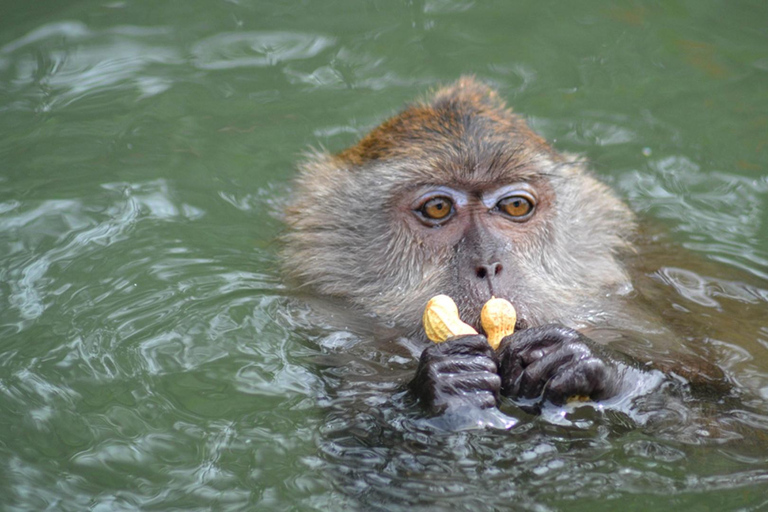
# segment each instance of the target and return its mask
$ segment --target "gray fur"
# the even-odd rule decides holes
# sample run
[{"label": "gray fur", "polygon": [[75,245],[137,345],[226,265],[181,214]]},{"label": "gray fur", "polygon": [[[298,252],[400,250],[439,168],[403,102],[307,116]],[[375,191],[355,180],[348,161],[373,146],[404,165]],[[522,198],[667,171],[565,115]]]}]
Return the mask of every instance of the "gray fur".
[{"label": "gray fur", "polygon": [[391,154],[368,159],[314,152],[301,164],[286,217],[288,227],[282,251],[285,274],[291,283],[312,293],[338,298],[365,313],[374,315],[383,323],[399,327],[406,335],[418,332],[423,308],[429,298],[441,292],[453,296],[467,320],[476,323],[482,298],[471,290],[458,262],[478,245],[465,240],[455,246],[435,248],[424,242],[429,233],[410,229],[393,210],[404,192],[425,184],[457,184],[538,180],[552,190],[553,206],[521,238],[500,240],[493,231],[483,235],[503,248],[507,278],[499,294],[510,299],[531,327],[590,314],[595,296],[604,302],[606,294],[618,294],[630,288],[629,280],[619,258],[630,247],[635,221],[627,207],[603,184],[596,180],[579,159],[558,153],[530,131],[522,119],[507,110],[492,90],[466,77],[455,84],[437,92],[428,104],[448,120],[444,133],[433,130],[407,137]]}]

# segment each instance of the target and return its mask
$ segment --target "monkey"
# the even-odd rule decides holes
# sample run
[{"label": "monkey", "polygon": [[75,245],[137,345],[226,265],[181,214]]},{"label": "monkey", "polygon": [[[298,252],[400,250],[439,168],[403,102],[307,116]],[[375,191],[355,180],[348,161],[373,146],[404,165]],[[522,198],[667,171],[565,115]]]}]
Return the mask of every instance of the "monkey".
[{"label": "monkey", "polygon": [[[301,164],[293,195],[285,211],[287,230],[283,237],[282,258],[286,279],[297,287],[333,299],[406,337],[417,341],[422,349],[416,372],[407,388],[432,415],[463,408],[494,409],[506,398],[535,413],[548,404],[560,407],[575,399],[597,403],[642,392],[674,375],[690,382],[721,385],[726,379],[716,364],[705,360],[682,345],[645,304],[638,304],[627,262],[632,259],[639,224],[630,209],[610,188],[595,177],[582,158],[555,150],[506,104],[496,91],[472,77],[463,77],[382,123],[351,147],[334,154],[314,152]],[[481,333],[479,311],[491,296],[508,299],[519,313],[515,333],[505,338],[495,352],[482,334],[458,337],[441,344],[428,343],[419,323],[426,302],[437,293],[454,298],[463,319]]]}]

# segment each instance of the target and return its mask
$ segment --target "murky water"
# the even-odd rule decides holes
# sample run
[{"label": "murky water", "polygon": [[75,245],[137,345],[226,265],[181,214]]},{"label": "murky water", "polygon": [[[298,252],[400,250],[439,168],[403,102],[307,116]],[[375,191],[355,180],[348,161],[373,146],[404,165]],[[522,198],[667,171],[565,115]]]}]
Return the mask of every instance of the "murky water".
[{"label": "murky water", "polygon": [[[768,7],[762,1],[587,2],[475,2],[458,0],[291,2],[5,1],[0,9],[0,505],[7,510],[239,509],[246,510],[410,509],[639,510],[763,510],[768,504]],[[519,421],[513,429],[437,433],[419,421],[418,412],[398,390],[416,367],[406,351],[378,349],[368,337],[319,324],[311,309],[285,291],[277,274],[275,238],[282,228],[275,212],[286,195],[296,159],[310,145],[341,149],[416,95],[468,72],[488,81],[561,150],[583,153],[640,214],[666,234],[643,249],[647,290],[662,289],[660,309],[670,323],[721,365],[740,393],[739,401],[712,403],[715,426],[698,437],[682,428],[640,429],[625,418],[580,410],[564,425],[509,410]]]}]

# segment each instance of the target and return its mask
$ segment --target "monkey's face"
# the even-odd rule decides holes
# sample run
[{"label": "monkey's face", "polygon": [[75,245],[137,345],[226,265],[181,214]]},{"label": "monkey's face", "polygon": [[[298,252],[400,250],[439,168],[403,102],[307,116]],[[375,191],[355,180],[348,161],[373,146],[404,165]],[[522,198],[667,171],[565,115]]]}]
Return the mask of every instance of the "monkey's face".
[{"label": "monkey's face", "polygon": [[412,107],[380,126],[353,148],[334,156],[316,155],[303,168],[297,184],[297,195],[286,215],[291,229],[285,238],[284,258],[289,276],[320,293],[340,297],[409,333],[420,332],[420,318],[428,298],[443,293],[455,299],[464,320],[478,327],[480,308],[492,296],[507,298],[516,306],[521,322],[530,326],[563,320],[588,304],[590,296],[610,292],[627,280],[615,254],[624,247],[633,222],[627,208],[602,185],[588,175],[579,162],[556,153],[519,118],[506,110],[492,91],[467,79],[437,93],[431,104]]},{"label": "monkey's face", "polygon": [[421,268],[421,281],[416,287],[428,298],[439,293],[450,295],[456,301],[465,320],[478,326],[481,306],[493,296],[508,298],[520,309],[521,322],[531,315],[531,291],[540,287],[540,270],[532,270],[540,265],[542,254],[550,245],[548,234],[553,221],[553,192],[551,184],[538,173],[520,168],[516,172],[509,170],[501,175],[481,163],[483,155],[474,155],[476,162],[472,170],[466,168],[466,163],[442,163],[441,169],[455,168],[459,175],[448,176],[443,172],[431,172],[432,177],[441,177],[439,181],[425,180],[407,185],[392,192],[391,223],[400,227],[399,238],[408,240],[407,245],[421,248],[410,260],[419,262],[411,268]]}]

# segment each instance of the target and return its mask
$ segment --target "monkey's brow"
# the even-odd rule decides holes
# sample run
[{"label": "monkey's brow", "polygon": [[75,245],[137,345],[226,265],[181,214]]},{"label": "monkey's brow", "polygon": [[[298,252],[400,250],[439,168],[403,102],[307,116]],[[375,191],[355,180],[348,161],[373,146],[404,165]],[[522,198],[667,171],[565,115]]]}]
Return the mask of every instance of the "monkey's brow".
[{"label": "monkey's brow", "polygon": [[[469,189],[478,187],[482,188],[490,185],[499,187],[507,185],[520,184],[526,184],[534,182],[535,180],[520,178],[505,180],[498,179],[476,180],[459,178],[455,180],[445,180],[435,181],[425,180],[408,183],[397,188],[397,192],[408,192],[421,189],[429,189],[445,187],[457,189]],[[545,176],[542,174],[538,174],[537,177]]]}]

